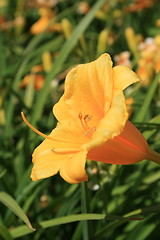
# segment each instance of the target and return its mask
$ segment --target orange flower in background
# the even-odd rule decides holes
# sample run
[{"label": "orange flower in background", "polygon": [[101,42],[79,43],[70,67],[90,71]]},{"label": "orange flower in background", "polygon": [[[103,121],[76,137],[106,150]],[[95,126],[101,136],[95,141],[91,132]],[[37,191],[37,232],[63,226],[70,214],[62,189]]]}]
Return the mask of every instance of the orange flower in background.
[{"label": "orange flower in background", "polygon": [[126,12],[135,12],[143,10],[143,9],[152,7],[155,1],[153,0],[135,0],[135,1],[134,3],[129,5],[129,6],[125,8]]},{"label": "orange flower in background", "polygon": [[31,73],[27,74],[22,80],[19,85],[20,88],[24,88],[28,86],[31,82],[32,81],[34,82],[34,86],[35,90],[40,90],[43,86],[45,80],[43,75],[40,73],[42,72],[44,67],[42,66],[44,65],[37,65],[33,67],[32,66]]},{"label": "orange flower in background", "polygon": [[[55,16],[53,12],[52,12],[50,8],[40,8],[39,11],[40,17],[41,15],[40,19],[31,26],[30,31],[32,34],[36,34],[35,35],[40,33],[46,29],[46,27],[48,32],[61,32],[61,27],[60,23],[56,22],[56,21],[49,26],[48,25],[49,25],[49,24],[52,19],[55,19]],[[47,29],[47,27],[47,26],[49,27]]]},{"label": "orange flower in background", "polygon": [[143,85],[147,85],[151,82],[154,77],[154,75],[160,71],[160,35],[158,35],[154,38],[146,38],[144,42],[142,42],[138,45],[138,49],[140,54],[140,58],[138,63],[138,67],[137,71],[136,71],[139,77],[141,78],[142,82]]},{"label": "orange flower in background", "polygon": [[43,87],[44,81],[44,76],[39,74],[35,74],[31,73],[31,74],[26,75],[23,79],[19,86],[21,87],[19,88],[24,88],[29,85],[30,82],[33,81],[34,81],[34,86],[35,90],[39,90]]},{"label": "orange flower in background", "polygon": [[62,177],[69,183],[77,183],[87,181],[88,178],[85,169],[86,159],[107,163],[118,164],[132,164],[140,161],[146,159],[160,163],[160,154],[150,150],[146,141],[140,132],[128,121],[128,115],[124,96],[122,91],[132,83],[139,81],[139,79],[133,71],[124,66],[117,66],[112,68],[112,62],[108,54],[102,54],[97,60],[90,63],[79,65],[72,69],[67,75],[65,83],[65,92],[53,109],[53,112],[58,121],[57,126],[48,136],[41,133],[29,124],[22,113],[22,117],[28,126],[40,135],[46,138],[35,150],[33,154],[33,167],[31,177],[33,181],[43,178],[47,178],[59,172]]},{"label": "orange flower in background", "polygon": [[20,16],[17,16],[15,19],[11,21],[7,21],[4,16],[0,16],[0,30],[5,31],[9,29],[16,28],[23,28],[25,25],[25,21],[24,17]]}]

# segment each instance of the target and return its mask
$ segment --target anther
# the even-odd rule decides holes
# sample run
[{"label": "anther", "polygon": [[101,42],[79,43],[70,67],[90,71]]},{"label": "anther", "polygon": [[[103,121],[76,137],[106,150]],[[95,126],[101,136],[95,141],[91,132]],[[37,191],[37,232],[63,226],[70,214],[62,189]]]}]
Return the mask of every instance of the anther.
[{"label": "anther", "polygon": [[87,114],[83,115],[81,114],[83,113],[79,113],[79,118],[82,126],[85,131],[84,136],[87,136],[93,133],[94,131],[95,133],[96,127],[93,127],[91,128],[88,123],[92,118],[92,115]]},{"label": "anther", "polygon": [[82,115],[83,114],[79,113],[79,118],[82,119]]},{"label": "anther", "polygon": [[92,117],[92,115],[86,114],[84,117],[84,121],[90,121]]}]

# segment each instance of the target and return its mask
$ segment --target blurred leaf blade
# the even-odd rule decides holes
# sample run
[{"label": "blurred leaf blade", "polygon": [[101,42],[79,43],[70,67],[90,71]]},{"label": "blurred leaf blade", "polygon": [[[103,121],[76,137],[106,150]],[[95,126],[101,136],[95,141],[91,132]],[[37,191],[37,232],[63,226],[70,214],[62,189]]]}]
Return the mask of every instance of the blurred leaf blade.
[{"label": "blurred leaf blade", "polygon": [[144,121],[145,117],[151,102],[153,97],[154,97],[154,95],[158,85],[158,83],[160,80],[160,71],[156,76],[147,94],[146,93],[145,99],[139,111],[139,112],[135,118],[134,121],[139,122]]},{"label": "blurred leaf blade", "polygon": [[1,237],[5,240],[13,240],[13,238],[11,234],[9,232],[5,226],[0,225],[0,233]]},{"label": "blurred leaf blade", "polygon": [[0,192],[0,202],[1,202],[5,205],[16,215],[32,230],[33,231],[35,230],[32,226],[28,218],[22,209],[12,197],[8,194],[4,192]]},{"label": "blurred leaf blade", "polygon": [[[58,225],[70,223],[78,221],[91,220],[100,220],[105,218],[105,214],[76,214],[78,215],[73,215],[61,217],[53,219],[40,222],[39,225],[44,229],[51,227],[57,226]],[[23,236],[32,232],[32,231],[25,226],[21,226],[16,228],[10,231],[11,235],[15,238],[22,236]]]},{"label": "blurred leaf blade", "polygon": [[[157,132],[157,129],[156,128],[152,130],[147,130],[143,132],[144,137],[148,140],[153,134]],[[152,119],[151,119],[149,123],[155,123],[160,124],[160,114],[158,115]]]}]

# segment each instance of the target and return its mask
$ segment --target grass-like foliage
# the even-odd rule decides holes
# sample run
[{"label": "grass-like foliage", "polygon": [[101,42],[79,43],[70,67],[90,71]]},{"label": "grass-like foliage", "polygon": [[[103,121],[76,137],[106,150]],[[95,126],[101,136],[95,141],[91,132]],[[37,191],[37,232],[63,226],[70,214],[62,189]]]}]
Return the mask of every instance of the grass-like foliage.
[{"label": "grass-like foliage", "polygon": [[71,67],[81,63],[90,62],[106,52],[110,53],[115,65],[122,64],[129,66],[138,73],[143,83],[137,83],[124,90],[131,122],[142,132],[152,149],[160,153],[160,34],[159,1],[131,0],[103,0],[91,1],[69,0],[46,1],[0,0],[0,7],[0,239],[11,240],[15,239],[54,240],[94,240],[142,240],[159,239],[160,217],[160,168],[158,164],[146,160],[133,165],[113,165],[90,161],[87,161],[86,169],[89,176],[88,182],[70,185],[57,175],[47,179],[31,182],[30,175],[32,167],[31,158],[33,150],[43,139],[30,130],[24,123],[21,117],[21,110],[26,114],[28,121],[47,136],[56,125],[56,120],[53,115],[52,110],[53,105],[57,102],[63,93],[65,76]]}]

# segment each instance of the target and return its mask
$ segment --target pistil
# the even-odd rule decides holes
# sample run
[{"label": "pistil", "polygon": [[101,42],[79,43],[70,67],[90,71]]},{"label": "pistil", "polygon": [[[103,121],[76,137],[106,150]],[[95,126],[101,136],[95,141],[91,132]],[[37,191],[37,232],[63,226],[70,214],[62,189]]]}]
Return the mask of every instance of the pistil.
[{"label": "pistil", "polygon": [[[64,139],[60,139],[54,138],[43,133],[38,130],[29,123],[25,116],[23,112],[21,112],[21,115],[23,120],[29,128],[39,135],[46,139],[47,139],[51,140],[55,142],[55,141],[62,142],[71,143],[75,143],[75,141],[68,140]],[[80,142],[76,141],[76,143],[83,144]]]}]

